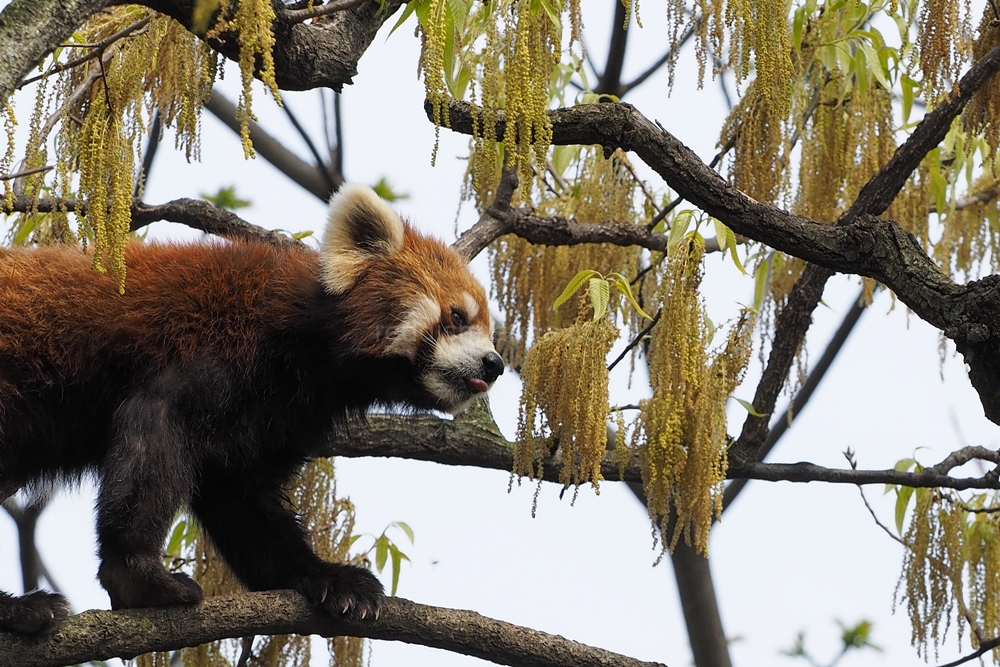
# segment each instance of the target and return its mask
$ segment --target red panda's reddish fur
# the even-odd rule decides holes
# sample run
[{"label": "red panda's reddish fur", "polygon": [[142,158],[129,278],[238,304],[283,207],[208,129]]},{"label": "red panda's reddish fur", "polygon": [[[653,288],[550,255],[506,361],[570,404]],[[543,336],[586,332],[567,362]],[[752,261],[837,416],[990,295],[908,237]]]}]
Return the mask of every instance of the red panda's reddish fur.
[{"label": "red panda's reddish fur", "polygon": [[[504,368],[489,339],[489,315],[484,291],[455,252],[406,226],[372,191],[352,185],[334,199],[322,255],[304,246],[222,241],[188,244],[133,244],[126,249],[127,291],[119,295],[117,279],[93,272],[91,258],[77,247],[0,250],[0,498],[26,485],[93,472],[100,481],[97,516],[101,580],[115,608],[197,603],[203,593],[187,575],[165,572],[160,555],[163,540],[177,510],[186,504],[235,573],[249,589],[293,588],[330,613],[362,618],[379,612],[382,586],[368,571],[318,559],[283,497],[288,478],[308,459],[322,452],[330,433],[374,405],[455,411],[486,390]],[[48,629],[67,613],[62,597],[41,592],[15,598],[0,591],[0,630],[31,632]]]}]

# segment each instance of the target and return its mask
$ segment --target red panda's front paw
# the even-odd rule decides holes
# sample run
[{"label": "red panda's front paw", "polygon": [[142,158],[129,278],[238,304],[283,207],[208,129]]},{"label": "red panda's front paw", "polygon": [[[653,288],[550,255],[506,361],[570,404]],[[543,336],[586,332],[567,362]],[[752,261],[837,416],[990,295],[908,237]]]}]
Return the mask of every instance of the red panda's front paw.
[{"label": "red panda's front paw", "polygon": [[359,567],[339,564],[325,564],[323,568],[302,577],[296,589],[311,603],[318,606],[331,615],[343,615],[355,620],[377,619],[380,613],[384,592],[382,584],[370,571]]}]

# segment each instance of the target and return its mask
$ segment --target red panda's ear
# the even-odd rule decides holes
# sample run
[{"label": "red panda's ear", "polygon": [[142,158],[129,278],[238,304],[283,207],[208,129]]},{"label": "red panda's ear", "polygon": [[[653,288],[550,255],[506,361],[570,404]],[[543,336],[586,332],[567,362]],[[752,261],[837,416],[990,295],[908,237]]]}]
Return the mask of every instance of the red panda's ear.
[{"label": "red panda's ear", "polygon": [[403,246],[404,224],[392,208],[371,189],[363,185],[345,184],[331,199],[327,223],[321,249],[323,270],[321,278],[328,291],[334,294],[344,292],[353,285],[359,271],[364,262],[374,257],[391,255]]}]

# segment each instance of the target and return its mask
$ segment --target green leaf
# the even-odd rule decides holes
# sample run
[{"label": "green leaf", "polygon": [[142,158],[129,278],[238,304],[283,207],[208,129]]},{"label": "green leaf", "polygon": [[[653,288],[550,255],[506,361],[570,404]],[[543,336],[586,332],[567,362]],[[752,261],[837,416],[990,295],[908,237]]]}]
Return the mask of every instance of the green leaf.
[{"label": "green leaf", "polygon": [[235,186],[221,187],[215,194],[210,195],[203,192],[200,196],[217,208],[225,210],[233,211],[253,205],[250,200],[241,199],[237,195]]},{"label": "green leaf", "polygon": [[747,275],[747,272],[743,264],[740,260],[737,251],[737,242],[735,234],[732,230],[726,227],[727,239],[727,246],[732,260],[738,269],[743,275]]},{"label": "green leaf", "polygon": [[869,71],[885,90],[891,91],[891,86],[882,67],[882,63],[876,51],[871,44],[864,40],[860,40],[861,46],[865,54]]},{"label": "green leaf", "polygon": [[380,198],[390,202],[396,202],[404,199],[408,199],[409,195],[405,193],[396,192],[389,183],[384,177],[371,187]]},{"label": "green leaf", "polygon": [[391,595],[396,596],[401,569],[401,561],[405,560],[409,562],[410,559],[393,544],[389,548],[392,561],[392,574]]},{"label": "green leaf", "polygon": [[687,232],[692,220],[693,211],[688,208],[677,213],[672,222],[668,242],[668,249],[673,247],[682,240]]},{"label": "green leaf", "polygon": [[903,73],[900,78],[900,82],[902,91],[902,118],[904,126],[908,122],[914,99],[914,92],[917,86],[917,82],[907,75]]},{"label": "green leaf", "polygon": [[35,215],[31,216],[25,216],[23,215],[18,217],[18,225],[12,239],[12,245],[24,245],[34,230],[36,226],[39,216]]},{"label": "green leaf", "polygon": [[391,524],[401,529],[407,536],[411,544],[415,542],[415,536],[414,532],[411,528],[406,522],[398,521]]},{"label": "green leaf", "polygon": [[895,521],[898,534],[903,535],[903,524],[908,506],[914,490],[913,487],[900,486],[897,490],[897,497],[895,507]]},{"label": "green leaf", "polygon": [[296,232],[291,235],[293,239],[300,240],[310,237],[314,234],[314,230],[305,230],[307,231]]},{"label": "green leaf", "polygon": [[175,526],[168,541],[166,549],[166,554],[173,556],[179,556],[181,547],[187,532],[187,522],[184,520],[179,520]]},{"label": "green leaf", "polygon": [[391,36],[410,16],[416,12],[417,6],[422,4],[429,5],[429,2],[425,3],[420,0],[412,0],[406,4],[404,10],[395,24],[390,31],[389,36]]},{"label": "green leaf", "polygon": [[770,262],[770,259],[760,262],[755,270],[754,278],[755,282],[753,306],[756,311],[760,312],[764,300]]},{"label": "green leaf", "polygon": [[737,398],[734,395],[732,398],[738,402],[750,415],[755,417],[762,418],[767,416],[767,414],[761,413],[755,410],[754,406],[749,402],[745,400]]},{"label": "green leaf", "polygon": [[647,319],[653,319],[641,307],[635,297],[628,281],[624,276],[618,273],[612,273],[607,277],[614,280],[617,290],[626,297],[634,309],[643,317]]},{"label": "green leaf", "polygon": [[593,321],[597,321],[606,315],[608,306],[610,299],[610,284],[608,280],[601,278],[590,278],[588,290],[594,312]]},{"label": "green leaf", "polygon": [[794,48],[797,50],[801,50],[801,43],[805,18],[805,7],[800,7],[795,11],[793,19],[793,39],[792,43]]},{"label": "green leaf", "polygon": [[717,241],[721,252],[726,249],[729,238],[726,233],[727,229],[726,225],[716,218],[711,218],[716,232]]},{"label": "green leaf", "polygon": [[602,275],[596,270],[588,269],[580,272],[571,280],[567,286],[555,301],[553,305],[553,310],[557,310],[564,303],[577,292],[584,282],[593,277]]},{"label": "green leaf", "polygon": [[882,650],[871,643],[871,635],[872,623],[866,620],[862,620],[855,626],[850,628],[841,624],[842,632],[841,637],[844,652],[850,649],[859,649],[868,647],[878,650]]},{"label": "green leaf", "polygon": [[386,563],[389,548],[391,544],[388,538],[383,533],[375,542],[376,557],[375,562],[377,571],[381,573]]},{"label": "green leaf", "polygon": [[566,170],[574,160],[576,160],[579,156],[581,148],[579,145],[554,146],[552,153],[552,164],[554,171],[560,175],[564,174]]}]

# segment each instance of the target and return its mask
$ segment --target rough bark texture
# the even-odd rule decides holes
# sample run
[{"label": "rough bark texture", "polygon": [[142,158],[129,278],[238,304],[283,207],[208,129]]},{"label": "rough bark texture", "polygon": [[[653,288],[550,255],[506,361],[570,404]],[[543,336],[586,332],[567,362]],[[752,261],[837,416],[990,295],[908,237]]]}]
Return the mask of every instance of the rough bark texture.
[{"label": "rough bark texture", "polygon": [[[306,90],[323,87],[339,90],[357,74],[357,64],[381,26],[400,6],[400,2],[390,2],[385,10],[380,10],[377,2],[368,2],[358,7],[334,14],[315,23],[274,23],[276,42],[274,53],[276,76],[279,87],[286,90]],[[106,6],[123,3],[112,0],[15,0],[0,13],[0,42],[3,46],[3,65],[0,69],[0,100],[6,100],[25,76],[57,45],[65,40],[93,13]],[[171,16],[190,29],[195,0],[149,0],[137,3]],[[234,35],[225,35],[212,45],[230,59],[238,59],[238,43]]]},{"label": "rough bark texture", "polygon": [[0,42],[3,52],[0,68],[0,103],[8,99],[22,79],[57,45],[69,37],[91,14],[108,5],[112,4],[111,0],[13,0],[0,14]]},{"label": "rough bark texture", "polygon": [[[357,63],[370,45],[380,27],[402,4],[391,0],[383,11],[379,9],[379,3],[372,1],[351,9],[333,14],[313,23],[285,23],[280,18],[274,23],[275,46],[273,52],[277,84],[282,90],[308,90],[325,87],[340,91],[345,84],[350,84],[357,73]],[[145,0],[138,3],[170,16],[190,29],[195,0]],[[212,41],[212,46],[229,59],[238,60],[238,40],[233,33]]]},{"label": "rough bark texture", "polygon": [[475,612],[429,607],[398,598],[387,598],[379,620],[357,622],[334,619],[314,610],[301,596],[291,590],[213,597],[194,607],[113,611],[88,611],[66,620],[53,634],[37,637],[0,633],[0,667],[54,667],[116,657],[130,658],[151,651],[168,651],[222,639],[267,634],[314,634],[322,636],[357,636],[419,644],[482,658],[499,664],[529,667],[654,667],[657,663],[644,662],[544,633],[483,617]]}]

